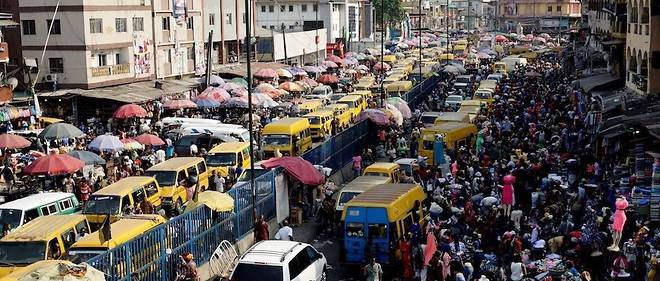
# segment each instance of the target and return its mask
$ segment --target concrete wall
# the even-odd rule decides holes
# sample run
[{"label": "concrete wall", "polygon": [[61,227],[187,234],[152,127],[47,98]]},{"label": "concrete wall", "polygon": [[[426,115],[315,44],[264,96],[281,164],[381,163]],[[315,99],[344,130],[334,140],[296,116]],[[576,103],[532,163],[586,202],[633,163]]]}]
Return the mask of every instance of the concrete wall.
[{"label": "concrete wall", "polygon": [[[307,54],[314,54],[317,48],[315,41],[316,31],[308,31],[304,32],[285,33],[286,39],[287,47],[286,49],[288,57],[295,57]],[[274,60],[282,60],[285,58],[284,53],[284,38],[281,33],[275,33],[273,36],[273,55]],[[320,51],[324,50],[327,42],[325,35],[326,33],[324,28],[319,31],[319,42],[318,46]]]}]

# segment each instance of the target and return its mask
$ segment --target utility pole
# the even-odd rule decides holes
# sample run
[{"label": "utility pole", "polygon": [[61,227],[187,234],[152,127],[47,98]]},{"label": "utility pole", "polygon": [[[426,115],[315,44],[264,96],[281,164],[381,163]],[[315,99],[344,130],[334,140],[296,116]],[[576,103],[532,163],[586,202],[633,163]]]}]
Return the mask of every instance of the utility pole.
[{"label": "utility pole", "polygon": [[51,20],[49,25],[48,32],[44,45],[41,57],[37,70],[34,81],[30,82],[30,91],[33,97],[35,106],[36,116],[37,117],[41,116],[41,111],[35,89],[35,86],[38,80],[40,74],[48,44],[55,20],[57,14],[59,9],[60,4],[61,0],[58,0],[52,17],[53,20]]},{"label": "utility pole", "polygon": [[285,64],[288,64],[288,57],[286,41],[285,24],[283,23],[281,23],[282,32],[283,40],[283,44],[285,60]]},{"label": "utility pole", "polygon": [[381,2],[381,55],[380,59],[381,67],[381,71],[380,75],[381,81],[380,85],[381,95],[381,107],[384,107],[385,92],[384,89],[384,76],[385,78],[384,71],[384,49],[385,27],[385,17],[384,12],[385,10],[384,5],[385,7],[384,2],[386,0],[380,0]]},{"label": "utility pole", "polygon": [[212,49],[213,37],[213,29],[211,29],[209,33],[208,42],[207,54],[206,73],[205,82],[206,86],[204,87],[209,87],[210,83],[211,76],[212,70],[212,63],[213,65],[212,59],[213,47]]},{"label": "utility pole", "polygon": [[316,26],[315,30],[315,35],[316,55],[316,65],[319,66],[319,40],[320,42],[319,33],[319,14],[320,4],[320,0],[318,0],[316,5],[315,14],[315,24]]},{"label": "utility pole", "polygon": [[419,0],[419,7],[418,26],[419,46],[419,83],[423,82],[422,69],[422,19],[422,0]]},{"label": "utility pole", "polygon": [[244,0],[246,9],[246,19],[245,23],[246,31],[246,38],[245,40],[247,61],[246,62],[246,79],[248,83],[247,91],[248,93],[248,108],[249,116],[248,120],[249,140],[250,144],[249,148],[250,154],[250,172],[249,176],[250,180],[250,185],[252,193],[252,198],[253,222],[257,222],[256,194],[256,190],[254,174],[254,140],[253,119],[252,92],[252,85],[251,62],[251,28],[250,13],[251,11],[250,0]]}]

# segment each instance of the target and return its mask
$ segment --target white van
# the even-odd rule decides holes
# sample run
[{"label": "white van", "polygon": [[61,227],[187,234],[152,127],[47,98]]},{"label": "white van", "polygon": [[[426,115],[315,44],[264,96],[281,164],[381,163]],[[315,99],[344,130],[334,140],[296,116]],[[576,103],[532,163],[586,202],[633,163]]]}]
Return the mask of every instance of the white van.
[{"label": "white van", "polygon": [[240,141],[249,143],[249,131],[241,125],[231,124],[208,125],[198,124],[184,124],[181,129],[181,134],[186,135],[203,133],[216,136],[231,136],[235,138]]},{"label": "white van", "polygon": [[199,118],[194,118],[174,117],[166,117],[161,120],[162,123],[164,127],[167,127],[175,125],[179,125],[183,126],[185,124],[208,125],[216,125],[223,124],[222,122],[218,120]]},{"label": "white van", "polygon": [[82,206],[74,194],[61,192],[44,192],[35,194],[19,199],[0,205],[0,228],[6,223],[13,230],[38,217],[56,214],[72,214],[81,211]]}]

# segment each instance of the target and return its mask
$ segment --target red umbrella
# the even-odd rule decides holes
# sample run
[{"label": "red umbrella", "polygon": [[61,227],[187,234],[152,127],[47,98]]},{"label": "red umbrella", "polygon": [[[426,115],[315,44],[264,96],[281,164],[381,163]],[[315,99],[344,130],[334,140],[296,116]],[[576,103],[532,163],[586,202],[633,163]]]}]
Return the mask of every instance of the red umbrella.
[{"label": "red umbrella", "polygon": [[166,101],[163,105],[164,108],[169,109],[179,109],[192,108],[196,108],[197,106],[195,103],[189,100],[168,100],[170,101]]},{"label": "red umbrella", "polygon": [[299,81],[301,81],[305,83],[311,87],[313,88],[314,87],[318,86],[318,83],[312,79],[308,77],[304,77],[304,78]]},{"label": "red umbrella", "polygon": [[509,40],[509,39],[502,35],[497,35],[495,38],[496,41],[499,42],[508,42]]},{"label": "red umbrella", "polygon": [[328,60],[321,62],[321,65],[326,67],[327,68],[337,68],[339,67],[337,63],[330,61],[326,61]]},{"label": "red umbrella", "polygon": [[272,79],[278,77],[278,75],[276,71],[270,68],[263,68],[254,73],[253,76],[257,78],[264,79]]},{"label": "red umbrella", "polygon": [[340,81],[338,79],[335,75],[329,74],[323,74],[325,75],[321,75],[317,80],[319,83],[326,84],[336,84]]},{"label": "red umbrella", "polygon": [[18,135],[12,134],[3,134],[1,135],[0,136],[0,148],[7,149],[15,149],[29,147],[32,143],[26,139],[25,138]]},{"label": "red umbrella", "polygon": [[201,99],[207,98],[208,99],[212,99],[219,102],[223,102],[227,100],[231,97],[227,91],[225,89],[217,87],[209,87],[196,97],[196,98]]},{"label": "red umbrella", "polygon": [[387,71],[392,67],[388,64],[379,62],[375,64],[373,68],[376,71],[380,71],[382,70]]},{"label": "red umbrella", "polygon": [[341,65],[343,62],[343,60],[339,57],[335,55],[331,55],[326,58],[326,61],[330,61],[335,63],[339,65]]},{"label": "red umbrella", "polygon": [[165,142],[157,136],[152,134],[143,134],[134,138],[134,140],[142,144],[147,145],[156,146],[160,146],[165,144]]},{"label": "red umbrella", "polygon": [[74,173],[79,170],[84,166],[84,162],[76,158],[66,154],[56,154],[52,155],[49,155],[38,158],[28,165],[23,168],[23,172],[28,175],[57,175]]},{"label": "red umbrella", "polygon": [[139,117],[142,118],[147,116],[147,113],[145,109],[138,105],[132,104],[121,105],[113,114],[112,117],[116,119],[123,119],[135,117]]}]

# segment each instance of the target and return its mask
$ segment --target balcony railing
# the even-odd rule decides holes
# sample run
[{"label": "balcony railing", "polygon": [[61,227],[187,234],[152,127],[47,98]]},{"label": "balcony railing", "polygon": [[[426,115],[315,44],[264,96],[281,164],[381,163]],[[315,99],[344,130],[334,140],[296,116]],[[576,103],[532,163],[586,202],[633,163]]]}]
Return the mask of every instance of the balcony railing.
[{"label": "balcony railing", "polygon": [[121,64],[119,65],[93,67],[91,68],[92,76],[93,77],[99,77],[117,75],[130,73],[130,64]]}]

